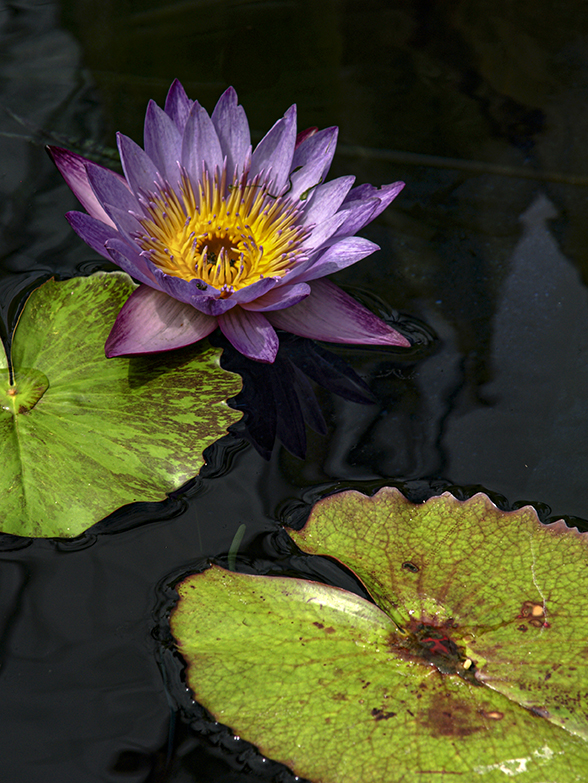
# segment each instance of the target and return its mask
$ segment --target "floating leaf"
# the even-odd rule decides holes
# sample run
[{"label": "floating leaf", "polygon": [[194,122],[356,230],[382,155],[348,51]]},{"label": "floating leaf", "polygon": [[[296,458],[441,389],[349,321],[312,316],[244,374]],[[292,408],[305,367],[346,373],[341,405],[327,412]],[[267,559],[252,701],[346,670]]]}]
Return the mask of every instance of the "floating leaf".
[{"label": "floating leaf", "polygon": [[130,278],[122,273],[100,274],[61,282],[49,281],[31,294],[16,328],[11,351],[11,375],[7,358],[0,345],[0,452],[2,463],[0,479],[0,531],[23,536],[74,537],[118,507],[136,501],[157,501],[198,473],[203,463],[202,451],[225,433],[227,427],[241,416],[224,403],[241,389],[239,377],[219,369],[219,350],[197,346],[177,352],[139,358],[105,359],[104,344],[120,308],[135,287]]},{"label": "floating leaf", "polygon": [[304,529],[290,534],[305,551],[337,558],[360,578],[377,604],[340,589],[303,580],[235,574],[215,566],[184,581],[179,587],[180,601],[171,617],[172,631],[188,664],[188,682],[199,702],[242,737],[257,744],[263,754],[291,766],[296,774],[321,783],[371,783],[480,778],[490,783],[512,776],[525,783],[566,783],[583,779],[588,765],[588,706],[587,639],[588,538],[563,524],[541,525],[532,507],[502,513],[482,494],[462,503],[447,493],[418,506],[410,503],[396,489],[385,488],[371,498],[356,492],[344,492],[317,503]]}]

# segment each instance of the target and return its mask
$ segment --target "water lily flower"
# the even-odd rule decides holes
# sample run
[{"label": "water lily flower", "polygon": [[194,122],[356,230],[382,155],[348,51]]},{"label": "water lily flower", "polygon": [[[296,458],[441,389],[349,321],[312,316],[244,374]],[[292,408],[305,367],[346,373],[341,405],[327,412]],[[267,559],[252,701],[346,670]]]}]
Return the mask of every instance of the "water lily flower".
[{"label": "water lily flower", "polygon": [[343,343],[409,346],[408,340],[324,277],[356,262],[378,249],[374,243],[353,235],[383,211],[404,186],[400,181],[377,189],[369,184],[353,188],[354,176],[324,181],[335,151],[337,128],[296,133],[296,106],[292,106],[252,151],[248,121],[232,87],[222,95],[210,117],[198,102],[190,100],[177,79],[171,87],[163,110],[151,101],[146,112],[143,149],[126,136],[117,134],[124,177],[64,149],[50,147],[54,161],[87,213],[69,212],[66,218],[86,243],[141,283],[120,311],[106,344],[107,357],[164,351],[195,343],[218,327],[237,350],[251,359],[273,363],[279,346],[276,328],[304,337]]}]

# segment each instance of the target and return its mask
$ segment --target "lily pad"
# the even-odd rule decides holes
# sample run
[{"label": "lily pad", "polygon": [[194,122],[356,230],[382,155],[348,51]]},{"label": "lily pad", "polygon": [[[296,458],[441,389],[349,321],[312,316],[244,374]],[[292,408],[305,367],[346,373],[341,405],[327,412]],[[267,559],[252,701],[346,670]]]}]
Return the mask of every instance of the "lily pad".
[{"label": "lily pad", "polygon": [[171,617],[171,629],[188,664],[188,682],[197,700],[238,735],[256,744],[263,754],[290,766],[297,775],[322,783],[390,783],[416,780],[425,783],[446,779],[501,781],[512,776],[525,783],[566,783],[583,779],[588,765],[588,703],[587,640],[588,537],[560,522],[543,526],[530,506],[504,514],[483,494],[462,503],[447,493],[418,506],[410,503],[397,490],[385,488],[372,497],[348,491],[317,503],[303,531],[289,533],[305,551],[337,558],[359,577],[376,603],[340,589],[303,580],[238,574],[215,567],[187,579],[179,586],[180,600]]},{"label": "lily pad", "polygon": [[202,451],[226,433],[226,428],[241,417],[224,402],[240,390],[240,378],[219,368],[220,350],[199,346],[149,357],[105,359],[104,344],[120,308],[136,286],[125,273],[100,274],[61,282],[49,281],[31,294],[17,325],[12,344],[10,365],[0,345],[0,532],[37,537],[74,537],[120,506],[136,501],[158,501],[198,473],[204,462]]}]

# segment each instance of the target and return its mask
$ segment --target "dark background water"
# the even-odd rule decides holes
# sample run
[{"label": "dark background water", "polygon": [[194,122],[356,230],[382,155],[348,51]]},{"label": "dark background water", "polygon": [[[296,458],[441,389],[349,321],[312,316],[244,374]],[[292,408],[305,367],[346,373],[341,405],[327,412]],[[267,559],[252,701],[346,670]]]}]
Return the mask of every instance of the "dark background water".
[{"label": "dark background water", "polygon": [[408,185],[389,210],[363,232],[383,250],[338,275],[336,280],[386,315],[399,311],[425,326],[434,339],[406,355],[372,349],[338,350],[372,388],[378,403],[367,407],[318,391],[329,428],[326,437],[310,432],[307,459],[299,460],[277,445],[268,461],[235,437],[212,449],[204,477],[163,504],[138,505],[118,513],[76,542],[6,542],[0,554],[0,762],[2,779],[16,783],[251,781],[289,778],[196,711],[188,722],[178,708],[191,706],[165,628],[175,580],[212,558],[223,560],[240,525],[247,525],[238,563],[247,570],[305,574],[353,588],[353,581],[333,566],[282,552],[277,522],[300,520],[311,501],[348,485],[370,491],[383,484],[397,484],[415,501],[453,486],[462,497],[482,487],[505,509],[531,501],[545,520],[561,517],[588,530],[588,252],[588,10],[573,0],[414,0],[345,2],[334,0],[198,0],[170,3],[159,0],[0,2],[0,104],[0,162],[0,311],[3,339],[8,336],[27,292],[49,275],[89,274],[104,265],[72,232],[62,215],[77,204],[42,149],[48,133],[80,151],[113,147],[115,129],[141,140],[144,111],[149,97],[161,101],[175,76],[210,110],[228,84],[236,86],[258,138],[295,101],[301,127],[339,125],[341,144],[330,175],[349,173],[377,185],[403,178]]}]

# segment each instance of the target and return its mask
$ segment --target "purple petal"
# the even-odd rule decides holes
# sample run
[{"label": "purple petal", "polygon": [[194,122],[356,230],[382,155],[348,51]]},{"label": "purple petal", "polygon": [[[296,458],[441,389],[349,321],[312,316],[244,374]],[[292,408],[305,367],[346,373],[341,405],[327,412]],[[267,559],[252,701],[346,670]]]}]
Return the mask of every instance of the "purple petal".
[{"label": "purple petal", "polygon": [[145,119],[144,134],[145,151],[165,179],[174,186],[178,185],[180,172],[178,163],[181,159],[182,137],[175,123],[154,101],[150,101],[147,110]]},{"label": "purple petal", "polygon": [[351,202],[348,207],[341,209],[337,214],[344,217],[339,226],[333,235],[334,238],[354,235],[356,233],[374,218],[379,212],[380,202],[376,199],[371,199],[366,201]]},{"label": "purple petal", "polygon": [[406,338],[328,280],[314,280],[311,295],[298,304],[285,310],[268,313],[267,318],[276,327],[300,336],[337,343],[402,346],[409,347],[410,343]]},{"label": "purple petal", "polygon": [[292,168],[299,166],[305,166],[310,162],[317,157],[322,157],[331,161],[334,155],[338,134],[338,129],[335,125],[331,127],[309,134],[300,142],[300,133],[296,140],[296,146],[292,162]]},{"label": "purple petal", "polygon": [[405,186],[405,183],[401,181],[397,181],[397,182],[377,188],[375,194],[380,201],[380,205],[377,209],[372,219],[377,217],[397,196],[402,191]]},{"label": "purple petal", "polygon": [[233,176],[236,167],[242,168],[251,144],[249,127],[245,111],[238,103],[237,94],[233,88],[229,87],[220,98],[216,105],[211,118],[220,142],[223,156],[227,157],[227,170],[229,177]]},{"label": "purple petal", "polygon": [[[90,215],[106,224],[114,226],[113,222],[102,207],[90,185],[86,168],[87,159],[59,147],[49,146],[48,150],[57,167],[68,185],[82,205]],[[121,181],[126,183],[120,175],[112,173]]]},{"label": "purple petal", "polygon": [[221,298],[221,292],[213,287],[195,279],[188,281],[182,278],[167,274],[150,264],[154,281],[152,285],[172,297],[194,307],[205,314],[216,317],[224,313],[242,303],[249,302],[265,294],[279,283],[280,279],[272,278],[263,278],[250,285],[238,290],[226,298]]},{"label": "purple petal", "polygon": [[204,313],[212,316],[217,317],[229,311],[237,306],[237,302],[231,297],[224,299],[220,298],[218,294],[214,296],[200,296],[193,294],[191,302],[192,306]]},{"label": "purple petal", "polygon": [[309,295],[311,290],[310,286],[305,283],[291,285],[285,285],[276,287],[267,293],[248,303],[242,305],[243,309],[250,311],[261,311],[265,312],[283,309],[291,306],[301,301]]},{"label": "purple petal", "polygon": [[318,127],[313,126],[297,133],[296,139],[295,150],[308,138],[312,136],[318,132]]},{"label": "purple petal", "polygon": [[127,184],[123,181],[115,174],[107,169],[90,162],[86,164],[88,179],[93,190],[97,198],[102,205],[112,220],[116,221],[111,212],[110,207],[114,207],[127,212],[141,212],[140,207],[135,197],[128,188]]},{"label": "purple petal", "polygon": [[238,351],[249,358],[266,363],[273,363],[279,347],[279,341],[275,331],[263,314],[255,312],[249,312],[237,307],[220,316],[218,322],[222,332]]},{"label": "purple petal", "polygon": [[288,195],[294,200],[304,196],[304,200],[312,199],[317,187],[323,180],[330,167],[335,152],[338,132],[338,128],[332,127],[321,131],[310,136],[301,144],[296,149],[293,156],[291,167],[292,173],[297,168],[301,167],[298,172],[292,174],[291,178],[293,185]]},{"label": "purple petal", "polygon": [[[335,237],[352,235],[363,228],[369,222],[375,219],[394,199],[404,187],[404,182],[397,182],[377,188],[367,184],[351,190],[343,203],[341,213],[348,212],[348,217],[335,233]],[[368,208],[368,204],[374,204],[373,209]]]},{"label": "purple petal", "polygon": [[154,287],[164,292],[173,298],[190,305],[206,315],[217,316],[236,306],[237,302],[231,297],[225,299],[221,299],[218,291],[211,286],[207,286],[197,279],[188,281],[182,278],[166,274],[161,270],[154,267],[153,274],[155,282]]},{"label": "purple petal", "polygon": [[167,351],[194,343],[210,334],[217,327],[216,319],[201,313],[190,306],[179,302],[161,292],[144,285],[133,292],[119,313],[105,345],[105,353],[108,358],[120,356]]},{"label": "purple petal", "polygon": [[165,106],[165,112],[173,121],[176,125],[181,135],[183,135],[186,124],[193,102],[188,98],[184,89],[179,80],[175,79],[171,86],[166,99]]},{"label": "purple petal", "polygon": [[319,224],[335,213],[339,209],[355,180],[355,176],[349,176],[341,177],[321,185],[315,189],[314,194],[302,218],[301,223],[305,225],[313,224]]},{"label": "purple petal", "polygon": [[140,147],[132,140],[121,133],[117,133],[117,139],[119,152],[121,159],[125,176],[131,188],[136,195],[139,191],[152,192],[158,187],[159,179],[157,167],[141,147]]},{"label": "purple petal", "polygon": [[105,246],[106,242],[119,237],[117,230],[110,222],[107,224],[86,213],[73,211],[66,214],[66,218],[76,233],[93,249],[98,253],[109,260],[112,260]]},{"label": "purple petal", "polygon": [[405,186],[404,182],[399,181],[377,188],[369,184],[363,184],[351,190],[343,203],[346,205],[357,200],[365,201],[369,199],[376,198],[380,200],[380,204],[372,218],[373,219],[379,215],[396,197]]},{"label": "purple petal", "polygon": [[308,253],[317,250],[335,234],[341,225],[347,219],[344,210],[331,216],[313,228],[312,232],[301,244],[301,248]]},{"label": "purple petal", "polygon": [[138,231],[144,234],[144,230],[140,225],[137,219],[127,211],[119,209],[109,205],[108,210],[115,223],[116,227],[123,238],[131,245],[135,245],[135,236]]},{"label": "purple petal", "polygon": [[296,106],[294,105],[288,109],[283,118],[277,121],[257,146],[252,156],[250,174],[251,178],[262,171],[267,171],[271,168],[271,178],[273,182],[273,192],[278,195],[286,186],[291,169],[292,158],[296,140]]},{"label": "purple petal", "polygon": [[262,296],[280,284],[281,279],[274,277],[260,278],[255,282],[235,291],[231,298],[235,303],[242,304],[251,302]]},{"label": "purple petal", "polygon": [[359,237],[346,237],[331,246],[316,258],[303,262],[292,270],[291,274],[287,276],[287,283],[310,281],[328,275],[353,264],[379,249],[378,245],[366,239]]},{"label": "purple petal", "polygon": [[106,244],[106,249],[111,260],[132,277],[152,287],[160,288],[156,274],[159,271],[142,256],[140,254],[136,246],[131,246],[118,235],[117,238],[109,239]]},{"label": "purple petal", "polygon": [[221,169],[223,164],[223,156],[220,143],[216,131],[208,114],[199,103],[195,102],[191,110],[184,132],[182,144],[182,163],[185,167],[193,183],[198,183],[202,179],[203,162],[209,173],[213,174],[216,168]]}]

